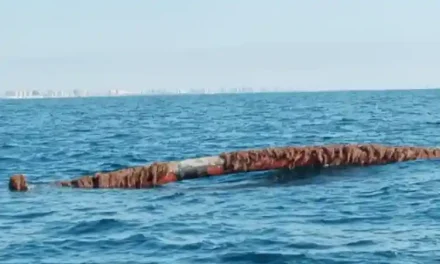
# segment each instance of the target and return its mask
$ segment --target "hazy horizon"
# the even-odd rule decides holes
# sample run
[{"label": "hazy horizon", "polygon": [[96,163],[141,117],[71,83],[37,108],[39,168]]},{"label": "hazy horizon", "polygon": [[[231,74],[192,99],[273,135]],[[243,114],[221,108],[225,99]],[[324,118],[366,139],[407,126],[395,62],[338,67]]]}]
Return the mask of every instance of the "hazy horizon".
[{"label": "hazy horizon", "polygon": [[50,0],[32,2],[0,1],[0,31],[2,38],[0,45],[0,93],[10,90],[62,90],[84,89],[94,92],[104,92],[111,89],[134,91],[148,90],[205,89],[215,90],[234,87],[270,87],[281,90],[337,90],[420,89],[440,87],[440,52],[436,47],[440,42],[439,18],[436,13],[440,6],[440,2],[388,1],[351,1],[343,0],[328,2],[321,0],[305,2],[284,0],[274,1],[249,0],[212,2],[205,1],[123,1],[107,0],[65,2]]}]

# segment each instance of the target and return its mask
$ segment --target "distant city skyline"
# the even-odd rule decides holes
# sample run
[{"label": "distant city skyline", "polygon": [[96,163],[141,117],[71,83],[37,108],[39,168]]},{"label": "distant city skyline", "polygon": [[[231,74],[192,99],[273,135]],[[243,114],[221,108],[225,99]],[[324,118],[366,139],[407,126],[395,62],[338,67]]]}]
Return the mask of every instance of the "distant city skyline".
[{"label": "distant city skyline", "polygon": [[386,90],[390,91],[393,90],[397,91],[410,90],[440,90],[440,87],[427,87],[413,88],[379,89],[366,89],[344,90],[305,90],[301,91],[293,89],[272,89],[269,87],[251,88],[253,87],[236,87],[234,88],[216,90],[204,89],[193,89],[161,90],[154,90],[156,89],[137,91],[129,91],[117,89],[107,90],[109,91],[91,92],[86,90],[60,91],[46,90],[48,91],[30,90],[8,90],[2,96],[0,93],[0,99],[4,98],[17,99],[51,98],[87,97],[97,97],[120,96],[131,96],[154,95],[172,95],[195,94],[203,94],[207,95],[212,94],[235,94],[258,93],[264,93],[285,92],[289,93],[302,92],[336,92],[359,91],[379,91]]},{"label": "distant city skyline", "polygon": [[206,94],[229,93],[250,93],[273,92],[277,90],[268,88],[234,87],[216,90],[204,89],[180,89],[164,91],[160,90],[152,89],[137,91],[129,91],[118,89],[114,89],[103,92],[92,92],[85,90],[76,89],[71,91],[53,90],[46,90],[42,91],[38,90],[9,90],[4,93],[4,95],[0,95],[0,98],[15,98],[19,99],[32,98],[52,98],[75,97],[104,96],[115,96],[138,95],[149,95],[172,94]]},{"label": "distant city skyline", "polygon": [[105,93],[111,90],[123,90],[136,93],[149,90],[164,92],[195,89],[214,92],[241,87],[263,88],[278,91],[417,89],[440,87],[440,51],[437,46],[440,42],[440,17],[436,14],[440,7],[439,1],[417,2],[408,0],[374,1],[352,1],[346,0],[328,1],[252,0],[230,1],[131,1],[103,0],[89,1],[81,0],[73,2],[45,0],[23,3],[11,0],[0,1],[0,94],[10,91],[39,90],[69,91],[80,89],[95,93]]}]

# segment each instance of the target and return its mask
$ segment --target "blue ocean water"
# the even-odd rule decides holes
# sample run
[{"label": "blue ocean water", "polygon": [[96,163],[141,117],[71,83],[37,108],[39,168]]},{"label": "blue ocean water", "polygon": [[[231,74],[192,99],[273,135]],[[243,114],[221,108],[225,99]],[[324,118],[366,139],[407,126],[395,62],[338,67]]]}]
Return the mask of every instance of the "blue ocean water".
[{"label": "blue ocean water", "polygon": [[[415,91],[245,94],[235,95],[196,95],[104,98],[15,100],[0,100],[0,263],[135,263],[438,263],[440,256],[440,162],[435,160],[406,162],[390,165],[362,168],[328,169],[322,171],[249,173],[184,181],[149,190],[86,190],[53,188],[42,184],[55,180],[66,179],[89,173],[164,160],[182,159],[240,149],[274,146],[338,143],[371,143],[440,146],[440,90],[420,90]],[[12,193],[7,190],[8,177],[15,173],[25,173],[33,184],[33,189],[26,193]]]}]

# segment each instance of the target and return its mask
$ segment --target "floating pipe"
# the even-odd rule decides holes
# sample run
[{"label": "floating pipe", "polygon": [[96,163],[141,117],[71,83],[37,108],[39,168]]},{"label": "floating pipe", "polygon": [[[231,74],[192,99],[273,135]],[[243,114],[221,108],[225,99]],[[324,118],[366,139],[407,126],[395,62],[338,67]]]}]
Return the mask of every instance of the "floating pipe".
[{"label": "floating pipe", "polygon": [[[386,164],[411,160],[440,158],[440,148],[435,148],[404,146],[389,146],[374,144],[339,144],[335,145],[288,147],[277,147],[253,150],[226,152],[216,156],[203,157],[179,161],[163,162],[156,162],[149,165],[127,168],[105,173],[101,172],[71,180],[55,182],[56,186],[78,188],[125,188],[129,189],[150,188],[168,183],[187,179],[254,171],[260,171],[286,168],[291,169],[298,167],[357,166],[364,166]],[[25,191],[29,190],[25,175],[20,174],[11,176],[8,188],[12,191]]]}]

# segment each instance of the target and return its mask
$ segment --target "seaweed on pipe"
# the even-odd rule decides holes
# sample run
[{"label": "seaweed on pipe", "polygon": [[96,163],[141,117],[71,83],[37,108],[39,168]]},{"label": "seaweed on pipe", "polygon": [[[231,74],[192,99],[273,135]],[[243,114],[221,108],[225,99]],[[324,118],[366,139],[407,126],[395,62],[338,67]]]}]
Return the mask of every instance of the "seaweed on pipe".
[{"label": "seaweed on pipe", "polygon": [[[128,168],[115,171],[84,176],[76,179],[54,183],[59,186],[78,188],[124,188],[131,189],[148,188],[181,180],[243,172],[269,170],[286,168],[305,167],[350,166],[364,166],[384,164],[420,159],[440,158],[440,149],[423,147],[401,146],[387,146],[375,144],[341,144],[337,145],[266,148],[265,149],[238,151],[222,153],[218,156],[205,157],[171,162],[156,162],[150,165]],[[14,175],[10,178],[9,189],[13,191],[28,191],[25,175]]]},{"label": "seaweed on pipe", "polygon": [[365,144],[361,145],[347,144],[341,145],[314,146],[296,147],[270,148],[258,150],[253,150],[230,152],[219,155],[224,161],[224,169],[228,172],[241,172],[261,170],[266,170],[282,168],[309,167],[319,166],[319,167],[348,165],[355,166],[361,166],[385,164],[420,159],[436,158],[440,157],[440,149],[419,147],[391,146],[386,146],[375,144]]}]

